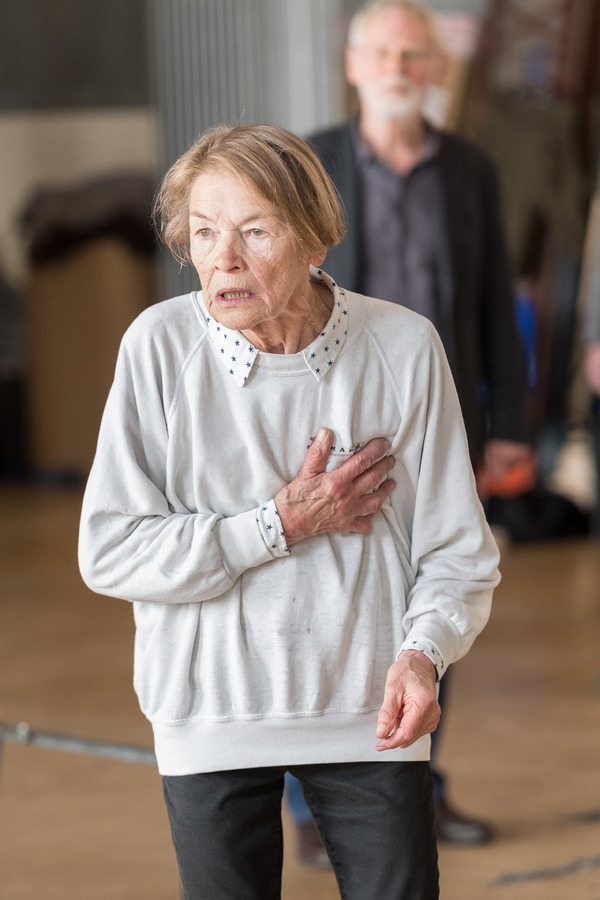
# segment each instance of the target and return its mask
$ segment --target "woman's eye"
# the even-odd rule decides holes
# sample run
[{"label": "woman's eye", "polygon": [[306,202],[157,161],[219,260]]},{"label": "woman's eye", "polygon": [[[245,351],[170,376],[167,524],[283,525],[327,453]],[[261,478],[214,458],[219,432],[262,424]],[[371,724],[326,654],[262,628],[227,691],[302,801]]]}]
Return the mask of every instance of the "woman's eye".
[{"label": "woman's eye", "polygon": [[250,229],[250,231],[251,235],[257,237],[262,235],[266,233],[261,229],[257,227]]},{"label": "woman's eye", "polygon": [[211,229],[209,228],[202,228],[200,229],[199,229],[198,233],[200,236],[205,238],[210,236],[211,234]]}]

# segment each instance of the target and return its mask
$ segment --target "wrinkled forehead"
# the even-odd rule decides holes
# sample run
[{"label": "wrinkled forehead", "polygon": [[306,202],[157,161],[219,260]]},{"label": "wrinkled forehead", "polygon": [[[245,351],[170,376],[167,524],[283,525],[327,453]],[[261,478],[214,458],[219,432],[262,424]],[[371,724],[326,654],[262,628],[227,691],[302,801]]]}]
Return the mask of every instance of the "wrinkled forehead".
[{"label": "wrinkled forehead", "polygon": [[189,194],[189,201],[190,211],[199,204],[209,204],[213,208],[221,206],[233,200],[240,205],[261,209],[265,214],[278,215],[279,211],[271,201],[259,188],[250,177],[225,164],[212,162],[201,169],[191,183]]},{"label": "wrinkled forehead", "polygon": [[211,169],[200,173],[191,186],[188,210],[191,221],[199,219],[213,224],[218,223],[238,226],[253,221],[271,222],[286,231],[295,234],[294,230],[286,220],[280,209],[268,199],[248,177],[212,166]]}]

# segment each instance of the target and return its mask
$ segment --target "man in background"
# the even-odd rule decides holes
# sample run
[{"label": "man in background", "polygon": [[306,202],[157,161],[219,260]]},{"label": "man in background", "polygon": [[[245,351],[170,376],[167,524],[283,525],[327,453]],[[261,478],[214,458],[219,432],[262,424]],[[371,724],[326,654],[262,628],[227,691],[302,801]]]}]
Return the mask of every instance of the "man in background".
[{"label": "man in background", "polygon": [[[422,114],[429,89],[440,77],[444,62],[433,16],[422,4],[408,0],[376,0],[363,6],[351,20],[346,53],[346,76],[359,98],[359,115],[355,120],[313,136],[311,141],[341,195],[349,220],[346,240],[329,250],[323,267],[342,287],[407,306],[430,319],[440,333],[455,379],[467,431],[472,462],[476,472],[483,464],[491,477],[500,478],[511,468],[527,460],[531,452],[526,442],[524,405],[526,384],[521,345],[516,328],[511,283],[495,170],[485,155],[470,142],[432,127]],[[456,844],[479,844],[493,837],[489,824],[460,815],[448,802],[444,780],[435,765],[435,739],[432,748],[438,838]],[[449,677],[446,673],[440,684],[442,707]],[[304,829],[309,851],[303,857],[310,862],[310,836],[305,823]],[[315,862],[319,862],[317,841],[313,841]]]},{"label": "man in background", "polygon": [[592,395],[591,428],[596,477],[596,504],[591,521],[591,532],[594,537],[600,537],[600,167],[598,170],[596,187],[591,201],[586,232],[579,303],[584,310],[583,324],[584,370],[588,385]]}]

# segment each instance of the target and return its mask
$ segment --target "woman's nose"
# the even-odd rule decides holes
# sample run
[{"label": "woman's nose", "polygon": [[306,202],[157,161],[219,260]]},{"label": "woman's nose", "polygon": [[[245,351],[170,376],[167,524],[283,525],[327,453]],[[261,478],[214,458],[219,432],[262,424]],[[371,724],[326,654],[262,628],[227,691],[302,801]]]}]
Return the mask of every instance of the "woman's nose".
[{"label": "woman's nose", "polygon": [[238,235],[224,232],[219,237],[215,250],[215,263],[217,267],[223,270],[228,270],[241,267],[241,256]]}]

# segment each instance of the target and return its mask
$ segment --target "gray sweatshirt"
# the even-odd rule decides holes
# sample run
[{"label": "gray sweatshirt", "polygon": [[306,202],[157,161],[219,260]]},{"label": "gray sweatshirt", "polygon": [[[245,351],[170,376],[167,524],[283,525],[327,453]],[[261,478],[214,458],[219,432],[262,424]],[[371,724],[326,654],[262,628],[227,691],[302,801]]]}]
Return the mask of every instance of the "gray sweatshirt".
[{"label": "gray sweatshirt", "polygon": [[[441,678],[447,666],[465,654],[488,619],[493,589],[499,580],[497,549],[478,501],[454,385],[437,334],[427,320],[399,306],[341,291],[322,270],[311,270],[311,278],[331,287],[335,307],[323,332],[299,354],[282,355],[259,352],[241,334],[222,327],[208,316],[199,291],[148,308],[124,335],[83,505],[79,553],[81,575],[94,592],[133,601],[136,626],[134,681],[142,709],[152,723],[160,772],[171,775],[269,765],[428,759],[430,738],[424,736],[407,749],[376,752],[374,734],[388,668],[403,649],[417,649],[431,657]],[[335,434],[329,468],[339,465],[373,437],[388,437],[396,463],[390,476],[398,483],[366,535],[333,533],[306,539],[288,550],[273,498],[300,470],[308,446],[322,425]]]}]

